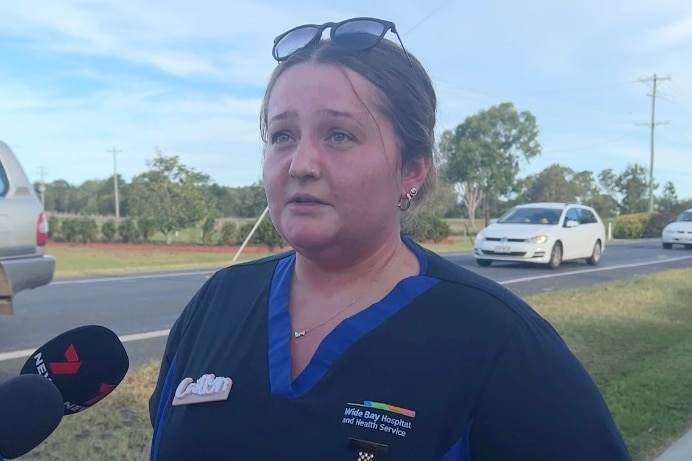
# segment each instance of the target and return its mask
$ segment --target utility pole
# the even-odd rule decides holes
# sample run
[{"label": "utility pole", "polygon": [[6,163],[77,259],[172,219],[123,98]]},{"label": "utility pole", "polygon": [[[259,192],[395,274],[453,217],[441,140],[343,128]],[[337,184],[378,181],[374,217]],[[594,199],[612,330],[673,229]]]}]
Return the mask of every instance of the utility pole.
[{"label": "utility pole", "polygon": [[47,169],[47,168],[43,166],[39,166],[38,171],[39,169],[39,188],[40,200],[43,207],[45,208],[45,193],[46,189],[45,182],[45,176]]},{"label": "utility pole", "polygon": [[671,80],[670,76],[664,77],[660,77],[655,74],[651,77],[637,80],[641,82],[646,82],[653,81],[653,89],[651,94],[646,94],[652,98],[651,115],[651,121],[648,123],[639,123],[636,125],[641,125],[650,126],[650,157],[649,180],[649,212],[653,212],[654,204],[653,188],[654,180],[654,171],[655,131],[656,125],[663,124],[667,124],[670,122],[655,122],[655,116],[657,85],[659,81],[666,80]]},{"label": "utility pole", "polygon": [[122,152],[114,147],[111,149],[105,151],[112,153],[113,157],[113,162],[114,178],[113,176],[114,184],[115,206],[115,210],[116,220],[119,220],[120,217],[119,206],[118,178],[117,172],[116,155],[117,153]]}]

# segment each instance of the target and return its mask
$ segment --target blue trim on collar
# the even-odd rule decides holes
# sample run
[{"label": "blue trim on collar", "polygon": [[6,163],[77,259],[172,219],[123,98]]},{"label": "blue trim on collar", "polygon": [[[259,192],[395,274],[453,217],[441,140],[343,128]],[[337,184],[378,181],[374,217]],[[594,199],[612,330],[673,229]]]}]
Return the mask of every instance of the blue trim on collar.
[{"label": "blue trim on collar", "polygon": [[390,293],[378,302],[358,313],[344,320],[325,337],[306,367],[295,380],[291,382],[291,364],[290,349],[291,325],[288,307],[290,280],[295,262],[295,254],[281,260],[277,265],[270,288],[268,312],[268,356],[270,389],[272,394],[290,397],[298,397],[310,391],[319,381],[339,357],[354,343],[386,321],[421,294],[435,285],[439,281],[426,276],[428,267],[427,260],[419,247],[403,235],[402,240],[416,255],[419,261],[420,271],[418,276],[409,277],[399,282]]}]

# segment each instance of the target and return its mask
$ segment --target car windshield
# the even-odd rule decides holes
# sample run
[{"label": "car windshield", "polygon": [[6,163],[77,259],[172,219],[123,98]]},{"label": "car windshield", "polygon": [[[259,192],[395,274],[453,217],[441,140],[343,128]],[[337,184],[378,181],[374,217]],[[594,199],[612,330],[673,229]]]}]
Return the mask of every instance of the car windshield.
[{"label": "car windshield", "polygon": [[518,208],[513,208],[502,216],[497,222],[503,224],[543,224],[556,225],[559,221],[561,213],[561,209],[543,208],[537,208],[522,207]]},{"label": "car windshield", "polygon": [[689,222],[692,221],[692,211],[685,211],[679,215],[676,221],[682,222],[685,221]]}]

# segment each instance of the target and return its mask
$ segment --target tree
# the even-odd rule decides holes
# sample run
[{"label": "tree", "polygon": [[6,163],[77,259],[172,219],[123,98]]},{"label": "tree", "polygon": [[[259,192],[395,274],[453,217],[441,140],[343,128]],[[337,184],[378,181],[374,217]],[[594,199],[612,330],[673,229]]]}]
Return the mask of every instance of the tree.
[{"label": "tree", "polygon": [[[620,201],[621,206],[620,211],[624,214],[643,212],[648,211],[648,198],[649,188],[648,171],[644,166],[638,163],[628,164],[624,171],[616,178],[614,184],[618,192],[622,197]],[[658,188],[655,183],[653,189]]]},{"label": "tree", "polygon": [[438,216],[445,217],[453,213],[457,204],[457,194],[453,185],[443,180],[437,182],[436,186],[433,190],[428,202],[426,202],[426,213],[434,214]]},{"label": "tree", "polygon": [[[535,117],[529,111],[517,112],[512,103],[506,102],[468,117],[452,131],[444,131],[439,148],[445,160],[443,169],[445,177],[454,184],[465,184],[459,187],[465,192],[485,195],[486,200],[495,200],[511,192],[522,162],[541,154],[541,147],[537,139],[539,132]],[[486,212],[493,205],[486,202]],[[474,218],[469,208],[469,219]]]},{"label": "tree", "polygon": [[477,208],[485,197],[485,195],[479,184],[465,181],[458,184],[458,189],[459,194],[462,198],[463,203],[470,221],[471,228],[475,230],[475,217]]},{"label": "tree", "polygon": [[583,202],[595,194],[596,186],[590,171],[575,172],[571,168],[562,166],[558,164],[553,164],[535,175],[516,182],[515,190],[522,203],[541,202]]},{"label": "tree", "polygon": [[670,212],[674,209],[678,201],[678,198],[675,186],[670,180],[664,184],[662,196],[659,198],[658,203],[659,209],[663,211]]},{"label": "tree", "polygon": [[617,185],[616,187],[617,176],[612,169],[605,169],[600,172],[598,176],[598,182],[605,194],[615,197],[617,194]]},{"label": "tree", "polygon": [[176,232],[180,230],[201,224],[209,215],[213,206],[213,199],[209,192],[209,176],[190,169],[180,163],[178,156],[164,156],[158,148],[156,158],[146,163],[150,170],[143,173],[133,179],[128,202],[131,215],[138,218],[154,220],[159,231],[165,235],[167,245],[171,243]]}]

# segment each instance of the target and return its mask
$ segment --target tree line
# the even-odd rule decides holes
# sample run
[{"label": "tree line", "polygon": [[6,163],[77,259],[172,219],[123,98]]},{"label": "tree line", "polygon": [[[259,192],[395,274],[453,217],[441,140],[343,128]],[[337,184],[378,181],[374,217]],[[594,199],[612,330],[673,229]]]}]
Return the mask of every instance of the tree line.
[{"label": "tree line", "polygon": [[[574,170],[567,166],[555,163],[536,174],[520,177],[521,169],[541,153],[538,120],[528,111],[518,111],[512,103],[505,102],[469,116],[455,128],[443,132],[437,152],[441,172],[439,184],[430,208],[423,213],[426,223],[440,223],[438,217],[468,217],[474,229],[477,216],[496,217],[514,204],[547,201],[583,203],[594,207],[604,218],[648,211],[648,169],[639,163],[629,163],[621,172],[606,169],[599,172]],[[121,217],[140,221],[143,227],[163,233],[169,242],[177,231],[198,226],[202,232],[213,227],[221,217],[257,218],[267,205],[262,182],[234,188],[211,182],[210,176],[183,165],[178,156],[163,154],[157,147],[155,157],[145,163],[148,169],[127,182],[118,174],[118,209]],[[47,183],[43,192],[44,208],[49,215],[112,216],[116,213],[114,176],[103,179],[88,180],[79,185],[73,185],[63,179]],[[657,210],[675,213],[692,206],[692,199],[679,200],[673,182],[666,182],[655,199]]]}]

